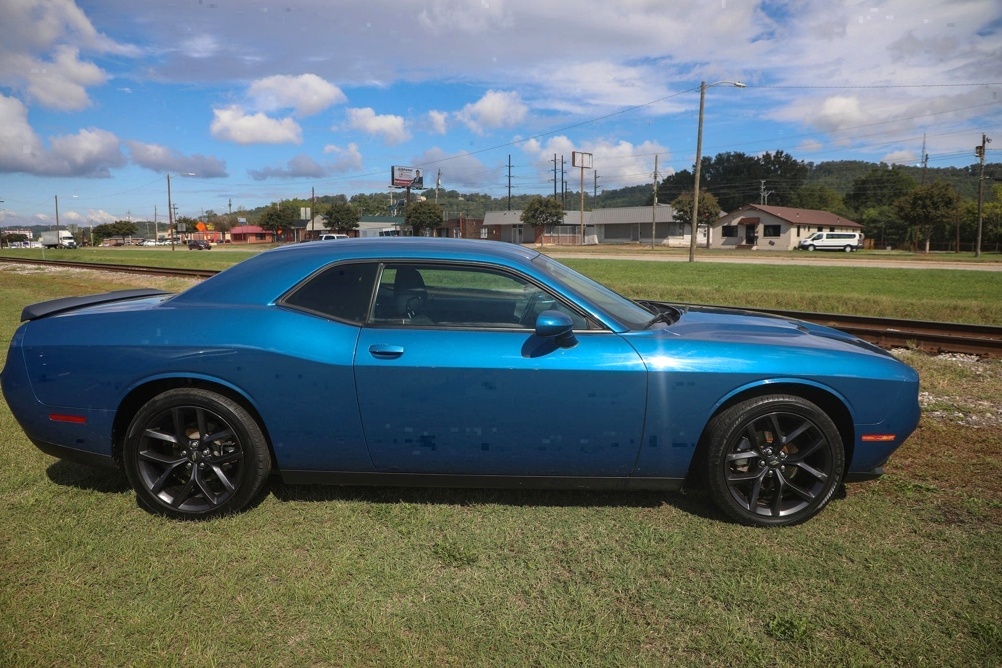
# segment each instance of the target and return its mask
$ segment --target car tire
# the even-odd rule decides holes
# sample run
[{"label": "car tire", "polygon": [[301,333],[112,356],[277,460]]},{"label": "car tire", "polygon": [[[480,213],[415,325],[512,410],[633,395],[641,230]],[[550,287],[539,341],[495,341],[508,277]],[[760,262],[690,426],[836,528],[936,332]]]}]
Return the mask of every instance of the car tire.
[{"label": "car tire", "polygon": [[815,250],[815,246],[813,245],[808,245],[807,248],[807,250],[812,252]]},{"label": "car tire", "polygon": [[127,433],[123,453],[124,469],[141,505],[152,512],[178,519],[209,518],[240,511],[256,499],[263,489],[271,468],[271,459],[266,439],[258,423],[240,404],[225,396],[203,389],[180,388],[163,392],[144,405],[132,420]]},{"label": "car tire", "polygon": [[717,415],[707,427],[706,479],[714,502],[730,518],[742,524],[763,527],[796,525],[807,520],[824,509],[842,480],[845,464],[844,446],[838,429],[829,416],[816,405],[800,397],[789,395],[768,395],[740,402]]},{"label": "car tire", "polygon": [[854,250],[852,245],[846,245],[844,249],[846,253],[850,253]]}]

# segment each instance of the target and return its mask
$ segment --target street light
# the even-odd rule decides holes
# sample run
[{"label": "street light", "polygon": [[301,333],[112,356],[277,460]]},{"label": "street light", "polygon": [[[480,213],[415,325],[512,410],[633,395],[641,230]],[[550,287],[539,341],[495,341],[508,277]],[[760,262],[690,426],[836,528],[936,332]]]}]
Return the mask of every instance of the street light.
[{"label": "street light", "polygon": [[[745,84],[732,81],[719,81],[708,85],[702,80],[700,87],[700,105],[699,109],[697,143],[695,169],[695,181],[692,214],[690,247],[689,252],[689,262],[695,262],[696,235],[698,228],[698,214],[702,144],[702,138],[705,98],[705,92],[707,88],[722,85],[727,85],[739,88],[746,88]],[[709,227],[707,233],[709,244]]]},{"label": "street light", "polygon": [[[169,216],[169,228],[168,232],[171,239],[171,250],[174,251],[175,249],[174,239],[175,235],[174,214],[171,199],[171,188],[170,183],[171,173],[166,173],[167,183],[168,204]],[[186,173],[180,173],[179,176],[194,176],[197,174],[188,172]]]}]

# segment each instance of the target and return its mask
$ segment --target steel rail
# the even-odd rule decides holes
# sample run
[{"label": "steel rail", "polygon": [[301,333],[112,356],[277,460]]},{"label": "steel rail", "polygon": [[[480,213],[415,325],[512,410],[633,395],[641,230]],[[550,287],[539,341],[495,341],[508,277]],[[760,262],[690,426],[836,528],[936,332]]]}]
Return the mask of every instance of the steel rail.
[{"label": "steel rail", "polygon": [[[741,307],[722,307],[800,320],[835,328],[885,348],[902,347],[917,348],[930,352],[964,353],[985,357],[1002,357],[1002,327],[990,325],[951,323],[878,317],[820,313]],[[217,270],[172,268],[84,262],[50,261],[22,258],[0,257],[0,262],[18,263],[130,273],[203,279],[218,274]]]},{"label": "steel rail", "polygon": [[0,262],[41,265],[45,266],[106,271],[176,277],[184,277],[198,279],[205,279],[217,274],[219,270],[172,268],[103,263],[29,259],[24,258],[0,257]]},{"label": "steel rail", "polygon": [[1000,326],[899,319],[882,317],[816,313],[762,309],[743,309],[752,311],[763,312],[831,327],[851,334],[884,348],[905,347],[916,347],[931,352],[945,352],[971,354],[981,356],[1002,357],[1002,330]]}]

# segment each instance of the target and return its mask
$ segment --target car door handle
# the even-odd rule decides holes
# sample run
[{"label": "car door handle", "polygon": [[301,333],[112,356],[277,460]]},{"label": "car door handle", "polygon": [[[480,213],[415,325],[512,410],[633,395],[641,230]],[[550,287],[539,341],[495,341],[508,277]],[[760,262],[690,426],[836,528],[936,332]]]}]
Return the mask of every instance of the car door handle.
[{"label": "car door handle", "polygon": [[393,359],[398,358],[404,353],[404,348],[398,345],[380,344],[374,344],[369,346],[369,352],[373,357],[381,359]]}]

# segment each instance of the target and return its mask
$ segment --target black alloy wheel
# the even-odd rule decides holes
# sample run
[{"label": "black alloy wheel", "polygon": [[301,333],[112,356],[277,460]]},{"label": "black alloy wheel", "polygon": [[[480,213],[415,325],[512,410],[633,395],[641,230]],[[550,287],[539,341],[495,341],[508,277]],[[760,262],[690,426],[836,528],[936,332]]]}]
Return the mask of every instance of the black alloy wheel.
[{"label": "black alloy wheel", "polygon": [[130,425],[124,450],[125,471],[141,505],[154,512],[179,519],[207,518],[241,510],[254,500],[263,487],[272,466],[266,440],[258,424],[242,406],[226,397],[202,389],[174,389],[158,395],[140,410]]},{"label": "black alloy wheel", "polygon": [[718,415],[709,427],[708,480],[714,501],[726,514],[740,523],[757,526],[786,526],[801,523],[818,513],[829,501],[842,479],[845,465],[844,449],[841,437],[833,421],[815,404],[796,396],[773,395],[752,399],[735,405]]}]

